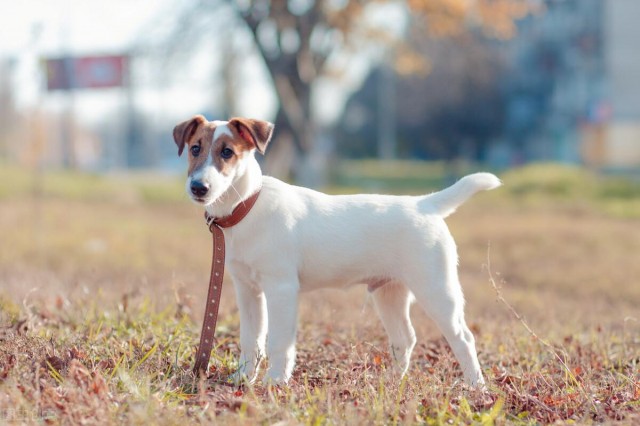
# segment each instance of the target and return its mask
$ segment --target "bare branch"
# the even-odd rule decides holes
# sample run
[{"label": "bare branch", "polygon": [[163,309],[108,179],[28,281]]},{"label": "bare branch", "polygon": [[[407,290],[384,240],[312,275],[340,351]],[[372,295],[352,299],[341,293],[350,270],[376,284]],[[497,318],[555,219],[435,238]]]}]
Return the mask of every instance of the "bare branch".
[{"label": "bare branch", "polygon": [[526,321],[504,297],[499,286],[497,284],[495,280],[491,269],[490,246],[487,247],[487,259],[486,268],[489,276],[489,280],[495,292],[498,300],[505,305],[512,314],[523,326],[526,330],[535,340],[540,342],[547,350],[558,362],[562,367],[575,385],[580,391],[585,399],[590,402],[594,411],[597,411],[597,407],[592,397],[584,388],[584,387],[567,364],[565,360],[568,356],[567,352],[563,350],[564,359],[551,344],[537,335],[532,329]]}]

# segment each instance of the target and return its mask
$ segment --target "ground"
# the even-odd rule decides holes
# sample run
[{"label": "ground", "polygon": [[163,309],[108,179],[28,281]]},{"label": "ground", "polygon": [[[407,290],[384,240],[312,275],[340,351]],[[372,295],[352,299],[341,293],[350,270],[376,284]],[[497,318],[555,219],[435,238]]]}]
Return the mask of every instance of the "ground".
[{"label": "ground", "polygon": [[[583,171],[552,166],[539,166],[503,174],[505,188],[476,196],[447,220],[459,247],[467,319],[476,337],[480,362],[488,382],[488,392],[477,392],[462,385],[458,366],[434,325],[415,305],[411,313],[419,337],[407,378],[399,380],[391,374],[384,332],[363,289],[313,292],[302,296],[297,364],[290,387],[234,387],[226,382],[238,355],[238,316],[230,281],[225,283],[217,341],[207,380],[197,380],[189,373],[197,342],[208,278],[211,243],[199,210],[188,202],[177,179],[155,176],[94,177],[75,174],[30,174],[7,166],[0,170],[0,417],[4,423],[146,423],[150,417],[159,424],[224,422],[230,424],[276,423],[313,424],[465,423],[532,424],[562,422],[640,423],[640,261],[640,187],[622,180],[603,179]],[[404,181],[409,191],[421,192]],[[350,191],[343,186],[331,190]]]}]

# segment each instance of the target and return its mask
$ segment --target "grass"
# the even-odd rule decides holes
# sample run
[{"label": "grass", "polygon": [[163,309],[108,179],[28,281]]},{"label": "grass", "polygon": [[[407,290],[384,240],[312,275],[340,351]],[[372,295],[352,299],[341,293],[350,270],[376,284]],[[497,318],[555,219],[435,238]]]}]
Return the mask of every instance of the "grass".
[{"label": "grass", "polygon": [[[2,423],[95,424],[175,423],[274,424],[466,424],[631,423],[640,421],[640,290],[638,186],[630,182],[603,178],[578,169],[540,165],[502,174],[505,188],[477,196],[447,221],[459,245],[461,275],[467,301],[467,317],[477,339],[480,361],[490,387],[486,394],[464,388],[454,358],[432,323],[417,307],[411,313],[419,337],[407,380],[400,381],[390,376],[385,334],[363,289],[318,292],[302,295],[297,366],[288,388],[233,387],[225,380],[234,369],[238,351],[238,317],[230,281],[223,292],[216,346],[207,381],[195,380],[190,371],[197,342],[209,269],[210,238],[201,220],[201,213],[183,197],[180,179],[143,176],[100,177],[66,173],[44,173],[37,185],[29,174],[10,168],[0,168],[0,401]],[[412,179],[437,187],[438,166],[414,166]],[[494,292],[490,278],[498,285],[500,294],[523,317],[518,320]],[[403,180],[400,170],[378,179]],[[379,167],[361,163],[363,169]]]},{"label": "grass", "polygon": [[105,201],[123,203],[142,203],[146,204],[179,202],[187,200],[184,190],[184,183],[182,177],[168,175],[150,174],[141,173],[115,174],[107,176],[62,170],[54,171],[46,171],[30,170],[15,166],[0,163],[0,200],[19,199],[24,199],[26,195],[48,198],[54,198],[87,202],[94,202]]}]

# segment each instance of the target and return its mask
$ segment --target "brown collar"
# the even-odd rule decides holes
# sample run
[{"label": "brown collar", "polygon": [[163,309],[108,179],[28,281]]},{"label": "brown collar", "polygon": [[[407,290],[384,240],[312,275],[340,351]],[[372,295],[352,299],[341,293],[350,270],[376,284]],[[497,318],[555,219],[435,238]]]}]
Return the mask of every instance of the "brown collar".
[{"label": "brown collar", "polygon": [[232,227],[241,221],[249,212],[255,203],[260,193],[260,188],[256,192],[237,206],[230,215],[218,219],[211,216],[205,211],[205,218],[213,237],[213,253],[211,273],[203,323],[200,340],[193,369],[195,374],[199,375],[203,371],[206,373],[211,352],[213,346],[214,334],[217,321],[219,304],[221,295],[224,272],[225,254],[225,244],[224,235],[222,228]]},{"label": "brown collar", "polygon": [[253,206],[259,195],[262,188],[257,188],[259,189],[245,200],[240,202],[234,209],[230,215],[220,218],[215,218],[205,211],[205,218],[207,225],[211,228],[214,224],[221,228],[232,227],[238,223],[246,216]]}]

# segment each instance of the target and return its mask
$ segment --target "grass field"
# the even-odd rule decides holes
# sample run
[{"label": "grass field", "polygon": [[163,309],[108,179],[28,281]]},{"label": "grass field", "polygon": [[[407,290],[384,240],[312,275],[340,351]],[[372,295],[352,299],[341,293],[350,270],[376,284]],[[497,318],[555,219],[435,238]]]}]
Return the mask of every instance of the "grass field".
[{"label": "grass field", "polygon": [[[577,169],[542,164],[503,174],[504,188],[477,196],[447,220],[459,246],[461,276],[467,302],[467,319],[476,336],[480,360],[490,391],[482,393],[465,388],[452,355],[432,323],[416,306],[411,314],[419,338],[407,379],[400,381],[390,376],[385,334],[363,289],[305,294],[301,299],[297,365],[291,384],[284,388],[234,387],[226,382],[238,354],[238,317],[230,281],[226,283],[209,380],[196,381],[191,374],[208,278],[211,243],[199,209],[188,202],[180,179],[145,175],[103,177],[48,172],[37,178],[13,167],[0,167],[0,423],[35,424],[162,424],[195,423],[246,424],[544,424],[556,422],[638,424],[640,413],[640,185],[617,179],[605,179]],[[412,165],[408,177],[392,167],[381,173],[375,164],[362,163],[346,169],[369,177],[367,189],[419,192],[415,183],[423,179],[425,192],[441,185],[439,167]],[[347,174],[340,183],[354,190],[363,182]]]}]

